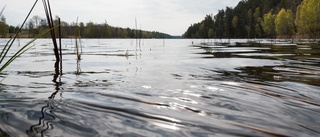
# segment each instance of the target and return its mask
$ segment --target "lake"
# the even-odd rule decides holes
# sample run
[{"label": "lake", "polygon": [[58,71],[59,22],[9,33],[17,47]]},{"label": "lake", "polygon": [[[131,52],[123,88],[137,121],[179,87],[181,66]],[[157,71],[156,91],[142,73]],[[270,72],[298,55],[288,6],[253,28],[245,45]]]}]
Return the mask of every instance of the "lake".
[{"label": "lake", "polygon": [[[128,39],[82,39],[83,51],[80,62],[76,58],[73,39],[62,39],[63,55],[63,75],[56,75],[54,68],[55,59],[51,39],[40,39],[35,42],[33,47],[16,60],[0,74],[0,136],[136,136],[197,136],[201,137],[212,136],[276,136],[280,137],[291,136],[303,137],[320,136],[320,45],[256,45],[252,46],[220,45],[212,44],[216,40],[168,39],[143,39],[139,41]],[[12,52],[18,50],[20,45],[27,43],[31,39],[20,39],[12,48]],[[0,39],[1,50],[8,39]],[[243,42],[247,40],[231,40],[231,43]]]}]

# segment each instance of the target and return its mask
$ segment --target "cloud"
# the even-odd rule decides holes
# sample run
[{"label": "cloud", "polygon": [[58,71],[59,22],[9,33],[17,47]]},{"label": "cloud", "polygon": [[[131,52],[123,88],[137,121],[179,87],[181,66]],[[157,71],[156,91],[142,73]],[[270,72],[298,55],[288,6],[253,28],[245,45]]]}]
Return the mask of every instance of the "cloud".
[{"label": "cloud", "polygon": [[[136,17],[143,30],[159,31],[175,35],[180,35],[185,32],[190,25],[200,21],[204,18],[206,14],[216,13],[220,9],[225,9],[226,6],[234,7],[240,0],[196,0],[161,0],[163,1],[155,0],[94,0],[90,1],[84,0],[68,0],[67,2],[62,0],[51,0],[51,4],[54,15],[58,15],[63,20],[69,22],[74,22],[79,16],[79,21],[86,22],[92,21],[98,23],[104,23],[105,19],[112,26],[127,27],[134,28],[135,20]],[[34,2],[34,0],[1,0],[0,7],[7,5],[7,7],[4,13],[9,24],[16,25],[21,23]],[[44,14],[42,5],[42,1],[39,1],[32,15],[38,15],[44,18]]]}]

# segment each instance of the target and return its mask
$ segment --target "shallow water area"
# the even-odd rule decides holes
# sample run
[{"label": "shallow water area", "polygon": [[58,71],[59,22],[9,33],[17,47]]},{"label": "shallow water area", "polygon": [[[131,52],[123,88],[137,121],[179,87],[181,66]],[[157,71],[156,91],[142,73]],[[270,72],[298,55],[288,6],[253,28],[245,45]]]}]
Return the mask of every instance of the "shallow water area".
[{"label": "shallow water area", "polygon": [[[56,75],[54,68],[55,61],[51,39],[40,39],[35,42],[33,47],[16,60],[0,74],[0,136],[147,136],[307,136],[320,136],[320,45],[274,45],[262,44],[249,46],[232,44],[228,45],[216,45],[211,42],[202,45],[203,40],[181,39],[82,39],[83,52],[80,60],[75,56],[74,39],[62,39],[63,55],[63,75]],[[31,39],[21,39],[12,47],[13,51],[19,50],[19,45],[27,43]],[[0,39],[0,48],[6,43],[7,39]],[[231,40],[231,43],[240,42],[245,40]]]}]

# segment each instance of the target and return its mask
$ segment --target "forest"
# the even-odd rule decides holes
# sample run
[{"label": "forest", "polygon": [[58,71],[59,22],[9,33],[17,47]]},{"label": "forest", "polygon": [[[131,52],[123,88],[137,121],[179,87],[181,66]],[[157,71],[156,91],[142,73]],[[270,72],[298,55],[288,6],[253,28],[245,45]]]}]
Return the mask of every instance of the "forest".
[{"label": "forest", "polygon": [[319,38],[320,34],[320,0],[241,0],[236,7],[226,7],[226,9],[219,10],[216,15],[207,15],[201,22],[192,24],[183,35],[184,38],[260,38]]},{"label": "forest", "polygon": [[[153,31],[147,31],[139,29],[140,28],[135,29],[116,27],[111,26],[107,22],[103,23],[92,23],[94,22],[82,23],[84,22],[77,23],[77,21],[70,23],[61,20],[61,36],[64,38],[70,38],[75,37],[79,35],[84,38],[173,38],[171,35],[159,32]],[[29,19],[21,33],[20,37],[30,38],[34,37],[43,31],[48,28],[47,22],[46,18],[42,18],[36,15]],[[0,37],[9,37],[14,34],[19,30],[19,27],[12,26],[7,24],[5,16],[2,15],[0,19]],[[55,24],[58,24],[58,17],[56,17],[55,21],[54,19]],[[46,34],[48,35],[43,37],[50,37],[50,34]]]}]

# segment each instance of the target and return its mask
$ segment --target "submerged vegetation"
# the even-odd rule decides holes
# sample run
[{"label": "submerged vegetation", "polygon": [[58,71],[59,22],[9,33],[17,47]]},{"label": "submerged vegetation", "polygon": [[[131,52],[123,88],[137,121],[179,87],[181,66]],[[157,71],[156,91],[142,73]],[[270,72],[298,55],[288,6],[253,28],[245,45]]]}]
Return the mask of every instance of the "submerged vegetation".
[{"label": "submerged vegetation", "polygon": [[183,36],[185,38],[260,38],[273,38],[277,37],[282,38],[292,38],[293,35],[296,38],[319,38],[320,34],[320,0],[241,0],[235,8],[228,7],[224,10],[220,10],[215,16],[211,15],[207,15],[203,21],[194,24],[190,26]]}]

